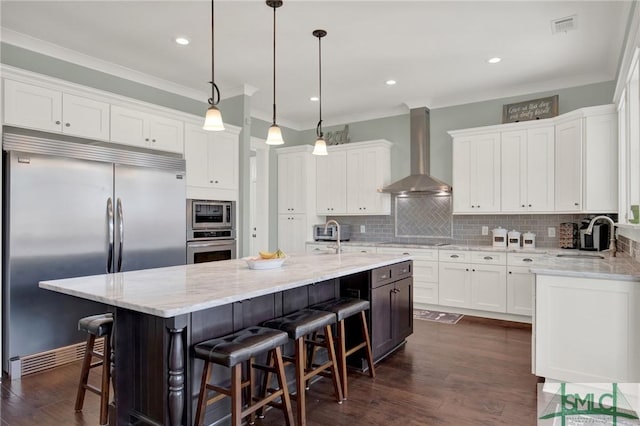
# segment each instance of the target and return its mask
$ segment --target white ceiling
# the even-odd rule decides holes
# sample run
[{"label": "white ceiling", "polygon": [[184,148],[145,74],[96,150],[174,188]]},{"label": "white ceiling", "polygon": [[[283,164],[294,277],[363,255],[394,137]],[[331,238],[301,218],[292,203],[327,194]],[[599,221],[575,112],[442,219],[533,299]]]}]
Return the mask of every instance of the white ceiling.
[{"label": "white ceiling", "polygon": [[[318,104],[308,100],[317,93],[318,79],[317,65],[318,43],[311,31],[319,27],[329,32],[322,42],[323,72],[323,117],[326,125],[390,115],[421,104],[433,108],[611,80],[615,79],[631,1],[602,1],[336,1],[286,0],[277,13],[277,90],[278,122],[299,129],[314,128],[318,118]],[[146,74],[162,80],[157,84],[205,102],[209,95],[210,65],[210,1],[12,1],[2,0],[1,19],[3,41],[93,64],[96,59],[121,66],[115,72],[136,76]],[[256,89],[251,102],[253,115],[270,121],[272,98],[272,9],[259,0],[216,0],[216,79],[224,99],[247,85]],[[552,35],[550,20],[576,14],[578,30]],[[183,48],[172,41],[178,35],[189,37],[191,44]],[[498,65],[489,65],[486,60],[496,55],[504,59]],[[391,77],[399,82],[391,88],[383,83]],[[78,59],[75,51],[88,56]]]}]

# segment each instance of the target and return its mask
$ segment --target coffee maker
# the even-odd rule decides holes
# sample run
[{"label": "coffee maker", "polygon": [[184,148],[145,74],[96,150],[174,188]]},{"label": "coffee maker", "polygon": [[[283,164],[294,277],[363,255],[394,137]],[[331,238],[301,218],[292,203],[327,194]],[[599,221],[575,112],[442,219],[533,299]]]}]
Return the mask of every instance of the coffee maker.
[{"label": "coffee maker", "polygon": [[581,228],[579,232],[580,236],[580,250],[593,251],[599,251],[608,249],[609,245],[609,236],[610,228],[609,224],[594,224],[592,234],[590,235],[586,234],[586,231],[590,222],[590,219],[583,219]]}]

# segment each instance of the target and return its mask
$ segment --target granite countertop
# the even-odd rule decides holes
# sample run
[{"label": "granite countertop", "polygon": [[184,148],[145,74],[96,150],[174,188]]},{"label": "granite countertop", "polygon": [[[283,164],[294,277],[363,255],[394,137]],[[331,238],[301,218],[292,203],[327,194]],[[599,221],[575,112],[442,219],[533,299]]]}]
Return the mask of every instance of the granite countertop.
[{"label": "granite countertop", "polygon": [[291,255],[281,268],[266,270],[251,270],[243,259],[169,267],[39,282],[40,288],[166,318],[311,284],[412,259],[409,255],[345,253],[340,255]]},{"label": "granite countertop", "polygon": [[581,259],[574,259],[561,258],[551,255],[545,261],[543,265],[531,267],[531,272],[542,275],[548,275],[602,279],[608,279],[626,281],[640,281],[640,263],[629,257],[621,254],[617,257],[612,257],[606,252],[599,252],[605,259],[595,259],[591,258]]},{"label": "granite countertop", "polygon": [[[608,250],[599,252],[583,251],[572,249],[550,248],[520,248],[494,247],[490,245],[463,245],[453,244],[441,246],[414,244],[408,244],[392,242],[368,242],[351,241],[341,243],[348,246],[414,248],[444,250],[477,251],[485,251],[526,254],[538,254],[544,256],[537,265],[531,267],[531,271],[537,274],[554,275],[634,281],[640,281],[640,263],[625,254],[618,253],[616,257],[611,257]],[[584,256],[583,258],[577,257],[557,257],[558,254]],[[599,255],[604,257],[603,259],[587,257],[591,255]]]}]

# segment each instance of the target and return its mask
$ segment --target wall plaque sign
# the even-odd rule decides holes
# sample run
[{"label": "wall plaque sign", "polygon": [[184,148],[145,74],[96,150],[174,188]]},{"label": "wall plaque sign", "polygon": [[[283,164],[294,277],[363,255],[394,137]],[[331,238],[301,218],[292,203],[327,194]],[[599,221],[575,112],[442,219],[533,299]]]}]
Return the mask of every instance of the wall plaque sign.
[{"label": "wall plaque sign", "polygon": [[503,105],[503,117],[502,122],[506,123],[542,119],[554,117],[558,115],[558,95],[554,95],[549,97]]}]

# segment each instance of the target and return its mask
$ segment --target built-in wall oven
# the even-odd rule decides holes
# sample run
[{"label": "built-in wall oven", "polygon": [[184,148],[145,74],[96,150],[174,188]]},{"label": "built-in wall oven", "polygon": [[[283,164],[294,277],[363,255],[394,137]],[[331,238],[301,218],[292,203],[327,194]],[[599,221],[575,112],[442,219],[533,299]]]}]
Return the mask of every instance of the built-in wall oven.
[{"label": "built-in wall oven", "polygon": [[187,260],[189,264],[232,259],[236,259],[235,203],[229,201],[194,200],[190,198],[187,202]]}]

